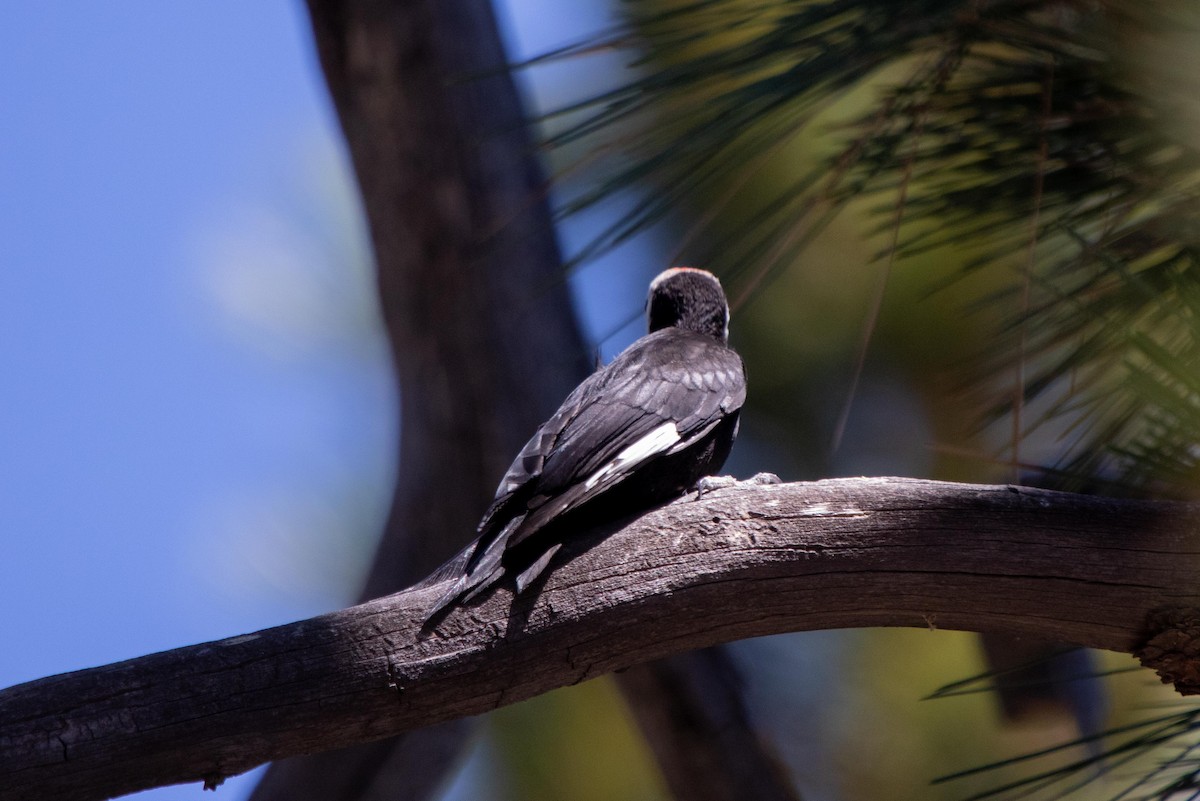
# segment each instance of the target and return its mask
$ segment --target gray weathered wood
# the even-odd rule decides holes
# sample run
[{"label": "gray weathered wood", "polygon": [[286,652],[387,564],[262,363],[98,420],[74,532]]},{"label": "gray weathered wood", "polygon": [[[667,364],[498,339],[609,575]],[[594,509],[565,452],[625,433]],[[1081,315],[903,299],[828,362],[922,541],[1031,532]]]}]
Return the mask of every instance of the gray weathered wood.
[{"label": "gray weathered wood", "polygon": [[95,799],[173,782],[214,782],[274,758],[344,746],[487,710],[647,660],[734,639],[787,631],[885,625],[1028,633],[1099,648],[1130,652],[1142,642],[1147,612],[1165,607],[1200,607],[1198,507],[1192,504],[1125,501],[1017,488],[895,479],[842,479],[811,483],[739,487],[671,504],[584,548],[553,569],[544,585],[512,605],[510,592],[501,589],[478,606],[455,610],[431,632],[419,635],[414,625],[439,588],[412,590],[294,624],[23,684],[0,693],[0,799]]}]

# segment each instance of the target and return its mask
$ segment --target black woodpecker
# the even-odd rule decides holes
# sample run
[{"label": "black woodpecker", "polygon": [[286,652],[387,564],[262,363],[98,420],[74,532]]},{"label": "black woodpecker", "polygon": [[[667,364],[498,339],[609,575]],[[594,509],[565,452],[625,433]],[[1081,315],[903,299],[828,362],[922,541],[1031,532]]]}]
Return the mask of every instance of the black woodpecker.
[{"label": "black woodpecker", "polygon": [[507,575],[514,575],[517,592],[522,592],[544,569],[566,538],[645,511],[679,496],[722,467],[737,434],[739,413],[745,399],[746,387],[742,358],[727,345],[729,308],[719,280],[707,271],[679,266],[660,273],[649,286],[648,333],[582,382],[524,446],[500,483],[494,499],[477,528],[478,537],[460,556],[424,583],[458,577],[424,616],[427,622],[455,601],[472,599]]}]

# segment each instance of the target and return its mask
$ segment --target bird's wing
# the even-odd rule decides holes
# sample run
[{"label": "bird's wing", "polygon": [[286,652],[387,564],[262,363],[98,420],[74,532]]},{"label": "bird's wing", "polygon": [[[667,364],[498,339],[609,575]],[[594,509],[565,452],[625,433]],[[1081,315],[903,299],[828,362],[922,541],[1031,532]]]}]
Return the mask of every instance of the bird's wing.
[{"label": "bird's wing", "polygon": [[745,380],[740,356],[710,338],[673,329],[643,337],[603,371],[593,391],[587,392],[561,428],[551,448],[544,453],[534,492],[526,499],[527,518],[511,535],[507,545],[515,545],[542,527],[546,522],[591,500],[633,474],[639,466],[655,458],[684,449],[710,432],[722,420],[739,409],[745,398]]}]

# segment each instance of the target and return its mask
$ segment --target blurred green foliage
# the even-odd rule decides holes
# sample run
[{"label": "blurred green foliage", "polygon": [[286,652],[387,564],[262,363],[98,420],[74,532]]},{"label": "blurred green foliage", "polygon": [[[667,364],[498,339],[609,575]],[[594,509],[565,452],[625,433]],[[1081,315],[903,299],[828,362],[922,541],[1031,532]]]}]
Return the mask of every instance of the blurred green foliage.
[{"label": "blurred green foliage", "polygon": [[506,766],[506,797],[515,801],[625,801],[666,801],[669,797],[658,769],[611,678],[601,678],[573,687],[551,692],[524,703],[499,709],[488,717],[487,733]]},{"label": "blurred green foliage", "polygon": [[[1191,435],[1189,401],[1129,379],[1168,371],[1177,388],[1186,385],[1197,342],[1193,305],[1197,251],[1195,214],[1200,142],[1183,120],[1197,120],[1196,82],[1163,65],[1161,52],[1172,53],[1183,71],[1194,66],[1198,11],[1182,0],[1096,3],[936,0],[915,3],[724,0],[641,2],[623,3],[626,21],[605,44],[629,52],[634,69],[629,80],[556,114],[547,143],[568,162],[567,215],[634,188],[642,198],[579,254],[584,259],[655,227],[673,232],[682,260],[709,265],[723,273],[735,298],[789,292],[797,315],[810,309],[787,273],[827,271],[847,281],[847,296],[813,317],[806,337],[838,341],[898,308],[851,307],[856,277],[874,262],[893,279],[901,270],[919,271],[928,288],[945,284],[945,274],[986,273],[969,320],[941,332],[941,343],[958,343],[965,327],[983,344],[955,377],[973,392],[961,399],[977,422],[1010,417],[1006,436],[991,440],[984,457],[1006,458],[1015,468],[1047,469],[1061,487],[1119,485],[1138,492],[1189,494],[1194,454],[1170,445]],[[844,234],[825,259],[812,259],[813,244],[837,218]],[[942,295],[913,316],[969,314]],[[898,333],[870,337],[871,348],[886,347]],[[975,445],[959,437],[939,445],[961,451]],[[817,328],[835,314],[850,324]],[[854,203],[874,211],[845,218]]]}]

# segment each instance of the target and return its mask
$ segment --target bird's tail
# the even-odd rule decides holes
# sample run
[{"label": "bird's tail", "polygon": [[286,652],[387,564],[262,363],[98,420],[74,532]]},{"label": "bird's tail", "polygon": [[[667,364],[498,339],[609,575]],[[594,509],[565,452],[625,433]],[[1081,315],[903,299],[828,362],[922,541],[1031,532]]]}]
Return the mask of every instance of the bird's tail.
[{"label": "bird's tail", "polygon": [[483,538],[477,539],[418,585],[423,587],[442,583],[457,575],[456,580],[434,603],[425,613],[422,623],[423,628],[457,601],[471,601],[499,581],[505,572],[502,560],[510,537],[524,516],[511,520],[491,541],[484,545]]},{"label": "bird's tail", "polygon": [[461,575],[447,591],[443,593],[425,613],[422,620],[422,628],[426,627],[430,622],[441,615],[441,613],[473,588],[468,585],[469,575]]}]

